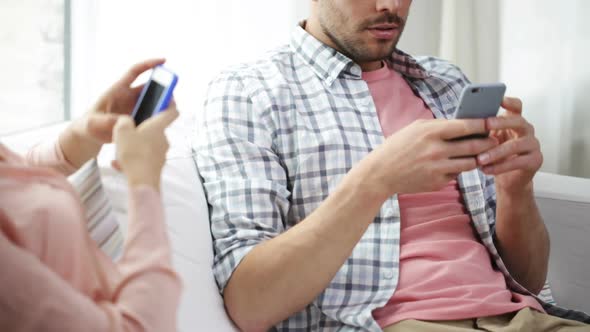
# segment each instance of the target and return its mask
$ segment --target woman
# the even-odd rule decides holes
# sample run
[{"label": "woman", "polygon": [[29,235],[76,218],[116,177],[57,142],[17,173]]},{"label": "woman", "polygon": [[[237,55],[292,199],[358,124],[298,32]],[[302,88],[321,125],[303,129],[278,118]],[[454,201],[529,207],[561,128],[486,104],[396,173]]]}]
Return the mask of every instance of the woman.
[{"label": "woman", "polygon": [[[105,93],[86,116],[72,123],[59,137],[56,143],[33,148],[24,159],[0,145],[0,331],[174,331],[181,286],[179,278],[172,268],[170,248],[166,233],[162,205],[159,194],[160,176],[168,146],[163,130],[178,116],[174,103],[168,109],[136,127],[129,116],[142,88],[129,87],[141,73],[164,62],[163,58],[138,63]],[[99,250],[86,231],[83,211],[79,198],[65,177],[96,156],[103,144],[112,140],[116,143],[117,149],[115,166],[126,175],[129,187],[129,225],[123,258],[115,264]]]}]

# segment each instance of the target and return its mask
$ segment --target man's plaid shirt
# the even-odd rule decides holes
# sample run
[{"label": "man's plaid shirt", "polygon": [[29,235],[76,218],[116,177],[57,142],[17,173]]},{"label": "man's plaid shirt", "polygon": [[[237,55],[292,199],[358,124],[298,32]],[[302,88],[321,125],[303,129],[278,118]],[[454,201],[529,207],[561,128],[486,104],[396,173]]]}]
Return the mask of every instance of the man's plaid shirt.
[{"label": "man's plaid shirt", "polygon": [[[215,255],[214,272],[219,288],[223,290],[236,267],[254,246],[279,235],[300,222],[321,204],[353,166],[384,141],[375,107],[367,85],[361,78],[361,68],[351,60],[315,39],[299,26],[294,32],[291,43],[272,52],[264,60],[251,64],[238,66],[224,72],[210,83],[202,126],[196,129],[200,136],[196,139],[197,162],[209,203],[211,224]],[[277,331],[358,330],[381,331],[371,315],[371,311],[386,304],[396,289],[399,271],[400,212],[396,195],[387,200],[346,262],[337,273],[328,287],[304,310],[277,325]],[[437,118],[452,118],[462,89],[469,82],[458,68],[442,60],[430,57],[413,58],[397,50],[387,64],[402,74],[417,95],[421,97]],[[494,245],[496,195],[493,179],[476,170],[459,175],[458,179],[464,200],[480,239],[488,250],[495,265],[506,276],[509,287],[515,291],[528,294],[509,274]],[[547,312],[567,318],[590,321],[588,315],[559,308],[542,300]]]}]

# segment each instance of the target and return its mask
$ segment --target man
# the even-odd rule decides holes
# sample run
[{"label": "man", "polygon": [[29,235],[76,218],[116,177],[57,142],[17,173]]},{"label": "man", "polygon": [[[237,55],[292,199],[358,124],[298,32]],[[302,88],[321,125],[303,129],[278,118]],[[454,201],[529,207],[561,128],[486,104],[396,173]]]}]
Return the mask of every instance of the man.
[{"label": "man", "polygon": [[[484,120],[452,120],[460,92],[468,82],[459,69],[443,61],[427,57],[415,59],[395,49],[412,5],[410,0],[313,0],[310,18],[295,31],[290,45],[279,49],[261,61],[227,70],[211,83],[197,158],[209,202],[215,253],[214,273],[224,297],[227,311],[239,328],[246,331],[262,331],[274,328],[283,331],[329,330],[408,331],[469,331],[480,329],[511,331],[530,325],[534,331],[548,331],[556,327],[589,328],[581,322],[558,318],[553,315],[590,322],[589,316],[539,302],[534,296],[542,289],[548,268],[549,239],[533,197],[532,179],[543,160],[532,126],[521,116],[522,107],[519,99],[505,98],[506,116]],[[492,132],[490,138],[453,140],[462,136]]]}]

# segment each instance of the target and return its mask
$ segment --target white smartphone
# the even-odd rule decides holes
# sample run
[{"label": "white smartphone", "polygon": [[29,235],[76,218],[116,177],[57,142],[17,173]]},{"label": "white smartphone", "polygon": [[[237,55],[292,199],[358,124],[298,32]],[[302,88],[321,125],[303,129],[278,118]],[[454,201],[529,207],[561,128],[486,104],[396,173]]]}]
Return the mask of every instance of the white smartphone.
[{"label": "white smartphone", "polygon": [[160,65],[155,67],[152,71],[150,79],[145,85],[137,101],[133,111],[132,116],[135,121],[136,125],[138,125],[155,114],[167,108],[172,97],[172,94],[178,80],[178,76],[171,71]]},{"label": "white smartphone", "polygon": [[[470,84],[465,87],[461,94],[458,107],[455,115],[455,119],[483,119],[497,116],[506,90],[505,84],[501,83],[492,83],[488,84]],[[465,137],[460,138],[462,139],[473,138],[484,138],[488,136],[488,134],[481,134],[479,135],[472,135]]]}]

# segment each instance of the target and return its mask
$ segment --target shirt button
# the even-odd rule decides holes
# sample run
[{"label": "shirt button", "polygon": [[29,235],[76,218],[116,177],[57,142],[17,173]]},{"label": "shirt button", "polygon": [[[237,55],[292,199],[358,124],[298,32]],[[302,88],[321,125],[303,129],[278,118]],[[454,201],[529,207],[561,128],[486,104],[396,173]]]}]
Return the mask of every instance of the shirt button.
[{"label": "shirt button", "polygon": [[383,278],[389,280],[393,278],[394,274],[393,270],[388,270],[383,272]]}]

